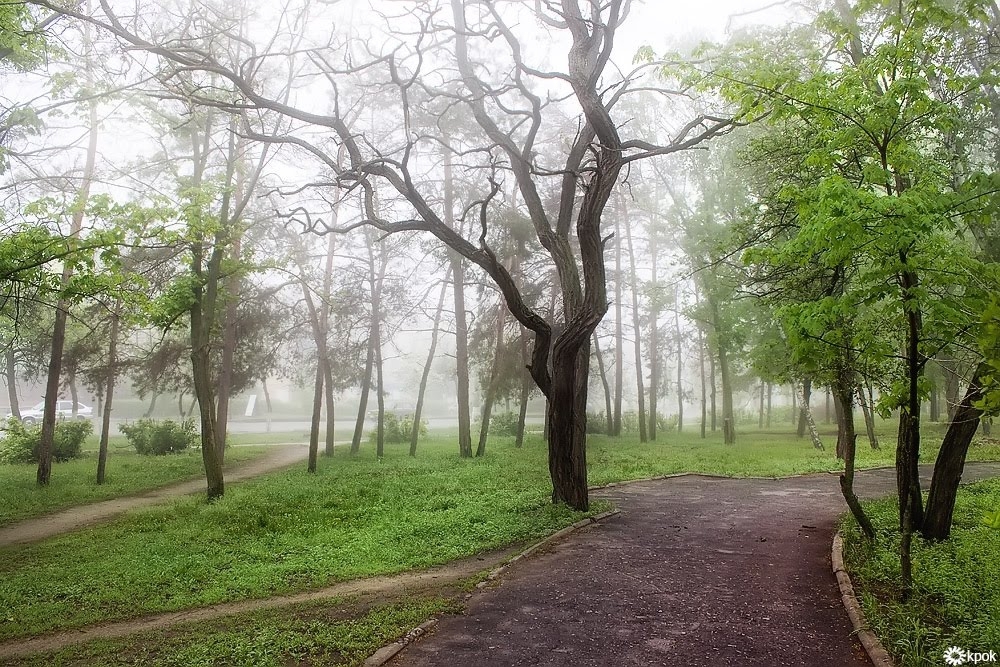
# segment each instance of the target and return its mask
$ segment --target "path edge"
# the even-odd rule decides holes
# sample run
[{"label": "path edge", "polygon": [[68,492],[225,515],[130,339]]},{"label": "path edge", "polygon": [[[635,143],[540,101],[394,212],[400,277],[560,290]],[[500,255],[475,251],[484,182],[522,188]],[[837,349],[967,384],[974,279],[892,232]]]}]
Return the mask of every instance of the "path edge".
[{"label": "path edge", "polygon": [[[580,520],[553,533],[528,547],[503,564],[491,570],[482,581],[476,584],[476,591],[481,591],[495,582],[514,564],[530,556],[545,547],[579,530],[591,526],[620,513],[619,509],[614,509]],[[363,662],[363,667],[381,667],[391,660],[410,644],[424,635],[438,623],[437,618],[432,618],[407,632],[400,639],[380,647]],[[474,591],[465,596],[466,601],[473,596]]]},{"label": "path edge", "polygon": [[869,657],[875,667],[895,667],[894,662],[876,635],[869,629],[859,601],[855,593],[852,581],[845,567],[843,556],[843,537],[839,530],[833,538],[831,554],[832,568],[837,580],[841,595],[841,600],[853,625],[855,633]]}]

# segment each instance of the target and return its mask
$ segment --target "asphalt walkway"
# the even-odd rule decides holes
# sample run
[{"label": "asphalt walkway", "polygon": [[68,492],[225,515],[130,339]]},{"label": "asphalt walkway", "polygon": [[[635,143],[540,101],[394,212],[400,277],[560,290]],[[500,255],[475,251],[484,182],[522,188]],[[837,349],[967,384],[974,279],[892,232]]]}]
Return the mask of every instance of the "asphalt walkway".
[{"label": "asphalt walkway", "polygon": [[[778,480],[736,479],[689,476],[623,485],[596,494],[611,499],[622,512],[589,530],[577,532],[547,551],[513,565],[496,588],[471,598],[465,615],[441,618],[432,634],[406,648],[390,665],[416,667],[465,665],[483,667],[539,665],[585,667],[676,665],[682,667],[758,666],[859,667],[871,664],[854,637],[831,570],[830,551],[837,518],[846,510],[835,475],[819,474]],[[894,470],[858,472],[857,493],[868,498],[894,493]],[[968,464],[964,481],[1000,476],[1000,464]]]}]

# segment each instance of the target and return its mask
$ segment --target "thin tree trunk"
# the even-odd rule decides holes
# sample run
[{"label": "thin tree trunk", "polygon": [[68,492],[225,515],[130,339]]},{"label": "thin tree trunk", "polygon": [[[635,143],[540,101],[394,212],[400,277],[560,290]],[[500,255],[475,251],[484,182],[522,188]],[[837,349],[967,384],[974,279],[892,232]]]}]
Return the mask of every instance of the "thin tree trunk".
[{"label": "thin tree trunk", "polygon": [[614,422],[611,392],[602,353],[599,346],[599,340],[596,331],[593,336],[594,352],[597,360],[600,380],[602,384],[605,401],[606,411],[605,415],[606,419],[606,433],[610,436],[614,436]]},{"label": "thin tree trunk", "polygon": [[[643,363],[641,349],[641,332],[639,310],[638,291],[639,287],[636,273],[635,260],[631,230],[631,224],[626,223],[625,229],[629,258],[631,285],[633,321],[635,364],[636,371],[639,432],[640,442],[647,442],[646,423],[646,416],[644,391]],[[625,215],[624,205],[620,214]]]},{"label": "thin tree trunk", "polygon": [[319,442],[319,433],[322,414],[322,410],[324,379],[324,375],[322,363],[318,361],[316,367],[310,429],[307,470],[310,473],[316,473],[317,469]]},{"label": "thin tree trunk", "polygon": [[759,405],[758,428],[762,430],[764,428],[765,414],[765,393],[766,389],[764,380],[762,378],[759,385]]},{"label": "thin tree trunk", "polygon": [[375,350],[374,337],[370,333],[364,374],[362,380],[360,396],[357,417],[350,450],[350,454],[357,454],[360,450],[361,441],[363,434],[370,389],[374,370]]},{"label": "thin tree trunk", "polygon": [[464,281],[465,276],[463,262],[456,252],[452,254],[452,272],[454,276],[454,290],[456,337],[456,382],[458,409],[459,443],[459,452],[461,457],[472,457],[471,431],[470,378],[468,344],[468,325],[466,313]]},{"label": "thin tree trunk", "polygon": [[824,419],[826,424],[832,423],[831,397],[831,393],[829,387],[825,387],[825,402]]},{"label": "thin tree trunk", "polygon": [[844,460],[847,443],[846,422],[845,408],[841,401],[840,395],[840,391],[835,391],[833,394],[834,412],[835,411],[838,434],[836,445],[836,455],[838,459]]},{"label": "thin tree trunk", "polygon": [[[842,448],[845,471],[840,477],[840,484],[843,496],[853,516],[869,541],[874,540],[875,532],[871,522],[860,503],[854,491],[855,462],[856,444],[857,436],[854,421],[853,410],[853,382],[846,367],[840,370],[840,377],[837,378],[836,399],[841,408],[842,413],[841,428],[844,442],[842,447],[838,442],[838,448]],[[850,360],[846,360],[845,364],[851,364]]]},{"label": "thin tree trunk", "polygon": [[[660,383],[660,343],[659,339],[660,295],[656,293],[650,302],[649,347],[650,371],[648,429],[649,440],[655,442],[657,433],[657,402]],[[650,229],[650,238],[651,283],[654,290],[658,290],[657,241],[657,235],[654,229]],[[677,298],[677,291],[675,287],[674,294],[675,303]],[[681,345],[678,340],[678,351]]]},{"label": "thin tree trunk", "polygon": [[[50,482],[57,405],[63,353],[65,344],[68,300],[61,298],[56,305],[46,387],[38,454],[39,460],[36,475],[36,483],[40,486],[47,486]],[[98,97],[93,95],[88,104],[88,146],[80,186],[77,191],[71,219],[70,236],[77,237],[81,234],[85,212],[95,175],[98,143]],[[94,82],[91,30],[89,25],[84,27],[84,59],[87,85],[92,87]],[[66,263],[62,269],[61,284],[65,288],[72,279],[74,271],[71,263]]]},{"label": "thin tree trunk", "polygon": [[[220,271],[217,279],[223,286],[225,297],[221,310],[221,357],[215,384],[216,414],[215,424],[216,430],[215,440],[220,464],[224,462],[232,384],[233,368],[237,345],[237,309],[241,278],[237,271],[227,276]],[[230,261],[237,263],[241,255],[241,235],[236,231],[237,214],[234,205],[234,199],[239,200],[244,186],[242,172],[237,167],[245,140],[238,135],[238,122],[235,116],[230,119],[224,188],[220,204],[219,221],[220,227],[225,230],[225,240],[228,247]],[[213,320],[218,316],[213,312],[211,316]]]},{"label": "thin tree trunk", "polygon": [[683,341],[679,316],[679,290],[675,290],[675,304],[674,315],[675,335],[677,343],[677,364],[676,387],[678,408],[677,417],[677,433],[682,432],[684,423],[684,402],[683,379]]},{"label": "thin tree trunk", "polygon": [[519,400],[519,410],[517,430],[515,441],[515,448],[521,448],[523,445],[526,427],[526,416],[532,383],[530,375],[527,371],[527,367],[530,363],[530,355],[527,342],[526,332],[522,330],[521,335],[522,382]]},{"label": "thin tree trunk", "polygon": [[154,392],[151,399],[150,404],[144,414],[144,418],[151,418],[154,411],[159,394],[158,392]]},{"label": "thin tree trunk", "polygon": [[265,399],[266,411],[266,432],[271,433],[272,409],[272,404],[266,380],[268,378],[262,378],[261,383],[262,391]]},{"label": "thin tree trunk", "polygon": [[944,438],[935,463],[921,530],[925,539],[941,540],[949,538],[957,494],[968,450],[982,417],[982,412],[977,406],[982,397],[981,377],[989,369],[984,363],[977,367],[964,397],[958,406]]},{"label": "thin tree trunk", "polygon": [[615,360],[613,435],[620,436],[622,431],[623,378],[624,364],[624,342],[622,304],[623,298],[623,275],[621,263],[622,247],[621,227],[619,217],[615,216]]},{"label": "thin tree trunk", "polygon": [[11,413],[16,419],[20,420],[21,416],[20,412],[17,388],[16,363],[15,354],[13,348],[13,341],[5,351],[6,376],[7,390]]},{"label": "thin tree trunk", "polygon": [[448,282],[451,276],[450,267],[443,280],[437,307],[434,315],[431,341],[426,361],[422,372],[413,419],[413,423],[410,436],[410,443],[409,456],[415,456],[416,454],[426,388],[433,362],[438,341],[438,336]]},{"label": "thin tree trunk", "polygon": [[863,385],[859,384],[856,389],[857,395],[863,412],[866,428],[867,435],[872,449],[875,450],[879,449],[879,444],[875,428],[873,409],[866,397],[866,393]]},{"label": "thin tree trunk", "polygon": [[96,482],[99,486],[104,483],[105,479],[113,398],[116,381],[117,352],[119,329],[119,316],[117,311],[112,314],[109,335],[110,340],[108,350],[108,368],[105,389],[105,397],[102,414],[102,422],[98,456],[98,463],[96,477]]},{"label": "thin tree trunk", "polygon": [[699,367],[700,375],[700,382],[701,396],[700,407],[701,411],[700,430],[700,435],[703,440],[707,437],[706,431],[707,421],[707,387],[705,367],[705,344],[703,332],[699,325],[698,330]]},{"label": "thin tree trunk", "polygon": [[811,376],[805,376],[802,381],[801,397],[797,429],[796,433],[798,437],[804,437],[807,429],[807,416],[811,416],[811,409],[810,402],[812,390],[812,380]]},{"label": "thin tree trunk", "polygon": [[481,428],[475,456],[480,457],[485,454],[493,405],[495,400],[500,373],[501,360],[503,354],[504,330],[506,323],[506,310],[502,304],[498,304],[497,323],[493,364],[483,403],[481,418]]},{"label": "thin tree trunk", "polygon": [[[901,575],[901,597],[904,602],[909,599],[913,588],[911,554],[910,550],[913,532],[921,528],[923,521],[923,511],[919,477],[920,402],[919,383],[923,362],[919,346],[922,331],[922,319],[917,300],[918,278],[915,272],[905,269],[899,275],[903,304],[907,322],[906,349],[905,353],[908,390],[908,397],[900,412],[899,430],[896,455],[896,466],[900,513],[901,546],[900,551]],[[900,264],[906,267],[908,259],[906,253],[900,252]]]},{"label": "thin tree trunk", "polygon": [[766,388],[767,393],[766,408],[766,415],[765,424],[766,428],[770,428],[771,426],[772,405],[773,389],[773,383],[768,382]]},{"label": "thin tree trunk", "polygon": [[722,385],[723,401],[723,423],[724,443],[730,445],[735,444],[736,440],[732,384],[729,363],[726,336],[722,329],[721,318],[716,300],[709,300],[713,319],[713,327],[716,333],[717,349],[720,377]]},{"label": "thin tree trunk", "polygon": [[800,402],[800,424],[803,424],[804,430],[808,430],[812,444],[816,450],[824,450],[809,403],[806,391],[810,384],[810,380],[808,377],[803,380],[801,387]]},{"label": "thin tree trunk", "polygon": [[707,355],[709,359],[710,391],[710,411],[711,431],[714,433],[717,429],[717,393],[716,370],[716,358],[714,354]]},{"label": "thin tree trunk", "polygon": [[[324,385],[326,409],[326,422],[324,456],[333,456],[335,449],[335,397],[332,362],[328,348],[321,363],[324,374]],[[324,270],[323,285],[323,302],[320,307],[320,322],[325,337],[330,328],[330,315],[332,296],[333,273],[335,254],[335,242],[336,234],[329,234],[328,238]],[[338,217],[338,206],[334,205],[331,210],[331,224],[336,224]]]},{"label": "thin tree trunk", "polygon": [[[382,325],[383,317],[381,301],[388,262],[388,253],[383,236],[379,243],[379,253],[380,257],[377,284],[372,286],[377,297],[372,303],[373,315],[372,328],[375,350],[376,393],[377,415],[376,442],[376,455],[380,460],[384,455],[385,433],[385,398],[384,369],[382,351]],[[374,264],[374,258],[372,254],[372,245],[369,244],[370,258]]]}]

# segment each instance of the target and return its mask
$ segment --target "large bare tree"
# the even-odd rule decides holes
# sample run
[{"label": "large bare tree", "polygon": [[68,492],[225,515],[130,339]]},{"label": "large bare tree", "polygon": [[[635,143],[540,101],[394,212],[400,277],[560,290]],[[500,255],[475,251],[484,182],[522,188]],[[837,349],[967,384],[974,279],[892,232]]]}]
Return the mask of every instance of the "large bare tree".
[{"label": "large bare tree", "polygon": [[[90,14],[49,0],[36,3],[95,24],[119,37],[129,48],[165,59],[179,72],[199,71],[227,79],[237,96],[217,95],[213,89],[188,87],[184,92],[191,100],[240,114],[242,136],[292,146],[317,158],[326,174],[311,185],[342,194],[342,200],[360,201],[355,219],[331,224],[302,205],[289,204],[292,215],[316,232],[345,232],[367,225],[388,233],[417,230],[429,233],[481,270],[497,285],[512,315],[534,336],[529,371],[547,400],[549,463],[554,501],[587,509],[585,430],[591,335],[608,309],[604,252],[609,236],[602,228],[603,211],[630,163],[690,148],[732,127],[729,119],[703,115],[677,125],[672,135],[660,138],[626,136],[627,120],[615,107],[632,90],[658,85],[655,62],[624,72],[611,63],[617,32],[630,13],[631,0],[427,0],[374,4],[392,9],[394,15],[372,13],[362,36],[328,27],[348,17],[336,4],[302,2],[262,10],[268,26],[280,26],[268,40],[237,52],[206,48],[215,38],[206,32],[199,40],[162,40],[142,13],[118,14],[110,0],[99,0],[100,9]],[[559,307],[550,315],[526,298],[520,282],[493,251],[495,197],[515,193],[554,272]],[[436,175],[442,147],[450,152],[467,185],[462,206],[455,207],[470,224],[460,227],[448,224]],[[259,73],[275,68],[294,72],[301,94],[286,102],[262,80]],[[472,118],[456,136],[410,125],[417,115]],[[253,109],[284,114],[292,129],[278,136],[254,124]],[[324,24],[327,35],[310,39],[311,48],[289,50],[302,31]],[[379,109],[368,126],[346,120],[366,105]],[[376,208],[376,192],[397,198]],[[193,79],[185,76],[163,80],[170,87]],[[345,164],[335,158],[339,149],[346,151]],[[384,31],[372,26],[384,20]]]}]

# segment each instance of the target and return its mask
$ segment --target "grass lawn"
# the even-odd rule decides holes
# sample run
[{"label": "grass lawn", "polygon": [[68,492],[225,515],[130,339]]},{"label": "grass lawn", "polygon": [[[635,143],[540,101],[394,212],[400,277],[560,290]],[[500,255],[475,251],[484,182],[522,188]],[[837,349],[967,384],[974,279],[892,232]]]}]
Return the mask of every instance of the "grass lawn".
[{"label": "grass lawn", "polygon": [[[545,445],[535,436],[522,449],[513,449],[512,438],[492,438],[485,458],[459,460],[454,438],[431,438],[422,443],[416,459],[406,456],[406,445],[390,445],[382,462],[374,459],[369,446],[356,458],[340,452],[332,459],[322,458],[318,475],[294,468],[229,487],[224,500],[208,505],[199,497],[184,498],[163,506],[133,512],[108,524],[40,543],[2,550],[0,564],[0,640],[153,613],[316,588],[339,581],[431,566],[521,541],[534,540],[580,518],[579,514],[551,504]],[[766,433],[747,428],[740,433],[738,445],[726,448],[718,439],[701,440],[696,433],[663,434],[651,445],[593,435],[587,451],[592,485],[678,472],[771,476],[839,469],[831,446],[822,452],[786,433]],[[890,465],[894,449],[888,437],[882,450],[859,447],[859,466]],[[1000,458],[1000,449],[993,445],[975,447],[970,458]],[[924,460],[933,460],[936,448],[927,446]]]},{"label": "grass lawn", "polygon": [[365,600],[328,600],[232,616],[204,624],[189,623],[163,631],[137,633],[125,639],[96,641],[58,651],[10,661],[8,667],[71,667],[97,665],[105,667],[217,667],[221,665],[247,667],[359,665],[375,651],[436,614],[461,611],[455,597],[432,593],[373,603]]},{"label": "grass lawn", "polygon": [[[122,437],[110,442],[105,484],[98,486],[95,482],[97,463],[96,443],[85,449],[83,457],[71,461],[54,463],[49,487],[38,487],[35,482],[37,466],[32,464],[0,465],[0,525],[53,512],[71,506],[128,495],[204,475],[200,449],[167,456],[138,456]],[[248,447],[239,446],[228,449],[226,456],[227,465],[232,465],[264,455],[273,450],[266,447]]]},{"label": "grass lawn", "polygon": [[864,503],[878,531],[878,538],[874,546],[866,544],[851,519],[844,520],[845,558],[869,624],[901,667],[943,665],[943,652],[954,645],[973,652],[1000,650],[1000,531],[980,524],[984,513],[1000,508],[1000,480],[990,480],[962,487],[958,496],[951,539],[938,543],[930,543],[915,537],[913,548],[914,593],[910,601],[904,604],[899,602],[898,583],[900,577],[898,515],[895,498]]}]

